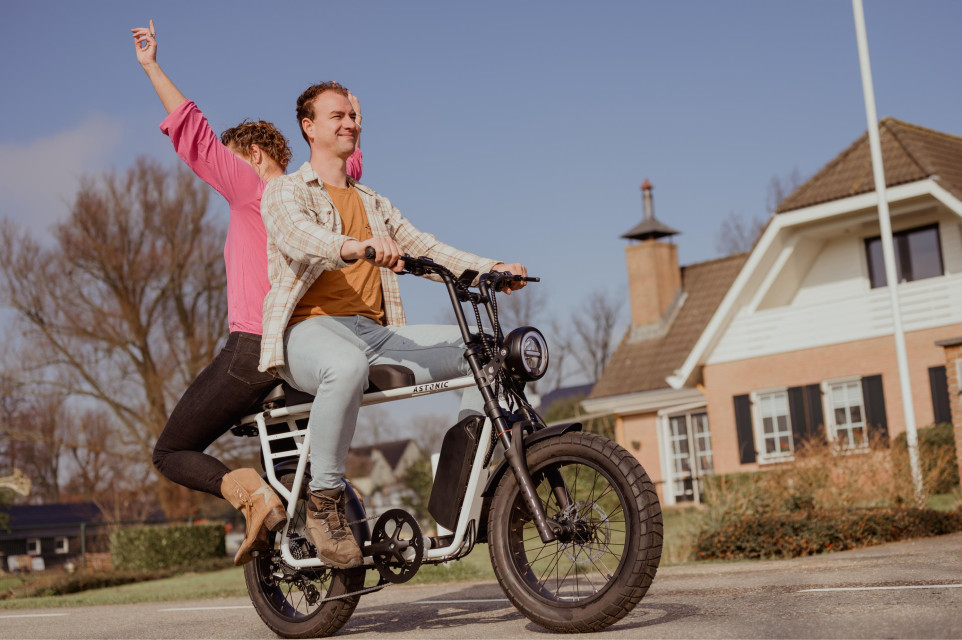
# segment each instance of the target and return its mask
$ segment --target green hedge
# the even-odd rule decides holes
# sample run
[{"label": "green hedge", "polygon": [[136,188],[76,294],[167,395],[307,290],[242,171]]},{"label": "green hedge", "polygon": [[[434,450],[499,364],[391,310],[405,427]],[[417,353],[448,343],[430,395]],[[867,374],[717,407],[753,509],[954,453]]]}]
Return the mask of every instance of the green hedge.
[{"label": "green hedge", "polygon": [[838,551],[905,539],[937,535],[962,531],[962,509],[951,512],[909,508],[881,508],[868,510],[834,511],[802,511],[765,515],[750,515],[732,520],[711,531],[702,533],[695,542],[695,556],[701,560],[721,560],[798,557],[828,551]]},{"label": "green hedge", "polygon": [[110,544],[112,566],[119,571],[152,571],[170,568],[187,567],[200,560],[211,558],[220,558],[226,555],[224,526],[220,524],[191,525],[145,526],[117,530],[111,535]]}]

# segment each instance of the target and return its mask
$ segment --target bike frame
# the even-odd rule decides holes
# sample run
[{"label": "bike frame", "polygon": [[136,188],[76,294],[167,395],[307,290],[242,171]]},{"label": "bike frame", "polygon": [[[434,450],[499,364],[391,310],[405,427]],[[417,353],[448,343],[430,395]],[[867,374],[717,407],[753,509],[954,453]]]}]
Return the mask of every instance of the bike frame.
[{"label": "bike frame", "polygon": [[[289,520],[293,522],[297,501],[296,496],[301,495],[310,451],[310,435],[307,428],[300,428],[296,423],[309,417],[311,402],[289,407],[282,407],[247,416],[241,421],[241,425],[256,424],[268,482],[285,501]],[[443,548],[425,549],[425,560],[444,561],[459,557],[472,523],[476,533],[481,511],[482,493],[488,473],[483,464],[486,451],[485,446],[478,446],[465,497],[452,542]],[[362,400],[363,406],[457,390],[477,385],[472,375],[454,379],[365,394]],[[326,566],[317,558],[295,559],[290,551],[288,531],[285,527],[280,544],[281,553],[285,563],[297,568]],[[293,485],[290,490],[280,482],[275,469],[277,462],[297,457],[297,464]],[[271,451],[270,442],[289,438],[296,449],[276,453]],[[491,420],[485,419],[479,443],[491,442]],[[268,436],[268,426],[282,423],[288,426],[288,432]],[[369,556],[364,564],[372,564]]]},{"label": "bike frame", "polygon": [[[482,327],[477,327],[478,334],[471,334],[461,302],[470,302],[479,321],[478,307],[483,305],[495,331],[494,340],[500,347],[502,336],[494,302],[495,290],[508,274],[480,276],[477,293],[468,292],[467,284],[443,267],[427,259],[404,256],[406,267],[416,275],[434,274],[446,284],[466,347],[465,356],[474,375],[365,394],[361,400],[364,406],[477,386],[483,398],[485,416],[464,498],[451,541],[442,548],[425,548],[423,560],[441,562],[461,557],[470,551],[479,528],[485,484],[489,476],[490,458],[485,466],[494,428],[505,452],[505,458],[517,480],[542,541],[555,540],[558,524],[548,520],[533,487],[523,451],[524,441],[522,423],[534,430],[544,429],[544,424],[532,410],[521,392],[516,389],[514,393],[521,401],[523,416],[512,414],[498,402],[496,385],[502,363],[481,337]],[[278,494],[286,500],[288,520],[293,522],[297,505],[296,497],[301,495],[309,457],[310,437],[308,429],[299,427],[296,422],[308,419],[312,403],[306,403],[288,407],[273,408],[245,417],[239,425],[256,425],[268,481]],[[281,534],[280,549],[284,562],[295,568],[326,567],[318,558],[294,559],[289,546],[289,528],[285,527]],[[275,467],[279,459],[298,458],[292,489],[287,489],[278,479]],[[293,449],[276,453],[271,450],[271,442],[288,438],[294,445]],[[288,432],[269,435],[267,427],[282,423],[287,424]],[[566,493],[560,478],[551,482],[563,501]],[[374,562],[369,555],[363,564],[370,565]]]}]

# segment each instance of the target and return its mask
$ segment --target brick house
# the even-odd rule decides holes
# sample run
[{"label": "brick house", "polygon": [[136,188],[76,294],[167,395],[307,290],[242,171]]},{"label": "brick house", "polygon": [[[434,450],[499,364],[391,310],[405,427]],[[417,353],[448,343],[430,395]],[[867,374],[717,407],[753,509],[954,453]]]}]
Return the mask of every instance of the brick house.
[{"label": "brick house", "polygon": [[[748,471],[792,459],[797,442],[816,435],[852,449],[864,448],[873,433],[893,437],[905,429],[884,271],[868,139],[866,133],[791,194],[779,206],[750,252],[679,268],[673,231],[654,219],[650,185],[645,184],[645,220],[622,237],[635,241],[626,248],[632,324],[604,373],[583,405],[589,413],[607,411],[616,415],[616,434],[620,443],[635,454],[657,484],[664,504],[699,500],[699,478],[708,474]],[[917,426],[951,421],[955,409],[957,442],[962,443],[957,371],[945,364],[962,338],[962,138],[887,118],[879,124],[900,282],[899,287]]]}]

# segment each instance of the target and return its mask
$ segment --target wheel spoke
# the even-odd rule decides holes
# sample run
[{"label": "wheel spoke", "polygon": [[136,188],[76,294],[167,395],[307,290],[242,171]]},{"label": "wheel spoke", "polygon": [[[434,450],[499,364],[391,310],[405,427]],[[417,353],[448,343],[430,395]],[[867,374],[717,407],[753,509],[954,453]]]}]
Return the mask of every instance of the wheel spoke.
[{"label": "wheel spoke", "polygon": [[560,560],[560,553],[556,553],[554,558],[552,561],[541,575],[538,580],[539,585],[544,586],[545,582],[545,576],[551,573],[557,566]]}]

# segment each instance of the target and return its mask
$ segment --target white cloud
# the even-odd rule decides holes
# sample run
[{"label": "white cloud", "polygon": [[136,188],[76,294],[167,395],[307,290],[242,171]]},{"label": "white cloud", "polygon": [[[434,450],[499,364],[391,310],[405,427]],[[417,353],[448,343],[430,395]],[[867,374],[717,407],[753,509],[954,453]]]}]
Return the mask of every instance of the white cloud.
[{"label": "white cloud", "polygon": [[11,219],[32,231],[47,231],[54,222],[65,218],[82,176],[106,168],[111,155],[120,142],[123,125],[102,116],[92,116],[74,129],[61,132],[23,144],[0,144],[0,217]]}]

